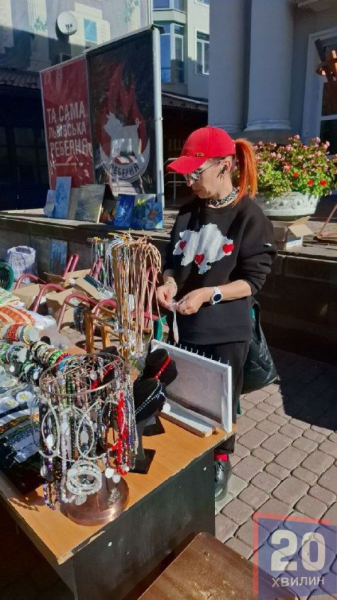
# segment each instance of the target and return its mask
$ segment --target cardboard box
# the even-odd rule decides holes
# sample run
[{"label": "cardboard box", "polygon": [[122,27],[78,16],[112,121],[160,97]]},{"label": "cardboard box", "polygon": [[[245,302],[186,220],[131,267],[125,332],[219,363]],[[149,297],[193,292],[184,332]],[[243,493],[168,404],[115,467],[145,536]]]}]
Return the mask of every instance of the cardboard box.
[{"label": "cardboard box", "polygon": [[306,224],[310,217],[304,217],[293,222],[273,221],[274,233],[275,241],[279,249],[289,249],[294,247],[303,246],[303,238],[307,235],[313,235],[312,231]]},{"label": "cardboard box", "polygon": [[12,293],[19,297],[20,301],[24,302],[26,309],[30,309],[32,305],[40,291],[42,285],[36,284],[27,284],[21,286]]},{"label": "cardboard box", "polygon": [[[65,299],[74,291],[73,288],[69,288],[61,292],[54,291],[46,295],[46,300],[49,314],[50,314],[57,320],[62,306]],[[66,321],[73,322],[73,308],[67,308],[65,312],[66,319],[64,319],[64,323]]]},{"label": "cardboard box", "polygon": [[71,272],[67,274],[63,278],[61,275],[57,275],[50,273],[45,273],[45,275],[47,282],[56,283],[66,288],[70,286],[74,284],[77,278],[82,278],[91,271],[88,269],[82,269],[84,270],[79,270]]},{"label": "cardboard box", "polygon": [[75,284],[74,289],[86,294],[89,297],[94,299],[95,300],[99,301],[103,299],[103,297],[97,290],[97,289],[83,278],[78,278],[80,279],[77,279]]}]

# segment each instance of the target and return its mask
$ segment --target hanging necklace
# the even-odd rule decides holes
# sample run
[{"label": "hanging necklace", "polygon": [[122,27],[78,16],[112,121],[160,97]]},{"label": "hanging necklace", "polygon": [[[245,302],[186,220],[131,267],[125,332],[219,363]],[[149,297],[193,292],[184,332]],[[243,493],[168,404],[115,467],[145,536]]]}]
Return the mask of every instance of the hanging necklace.
[{"label": "hanging necklace", "polygon": [[225,206],[229,204],[236,196],[238,192],[237,188],[233,187],[232,191],[226,196],[224,198],[220,199],[212,199],[212,198],[207,200],[207,206],[210,207],[217,208],[221,206]]}]

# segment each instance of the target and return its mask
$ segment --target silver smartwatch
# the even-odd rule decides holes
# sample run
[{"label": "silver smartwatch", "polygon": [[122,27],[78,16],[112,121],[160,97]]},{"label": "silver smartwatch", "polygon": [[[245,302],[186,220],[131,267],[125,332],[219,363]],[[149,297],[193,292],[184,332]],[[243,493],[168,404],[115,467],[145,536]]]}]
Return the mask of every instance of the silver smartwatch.
[{"label": "silver smartwatch", "polygon": [[219,288],[217,287],[213,287],[213,295],[210,301],[211,304],[213,305],[218,303],[222,301],[223,300],[223,296]]}]

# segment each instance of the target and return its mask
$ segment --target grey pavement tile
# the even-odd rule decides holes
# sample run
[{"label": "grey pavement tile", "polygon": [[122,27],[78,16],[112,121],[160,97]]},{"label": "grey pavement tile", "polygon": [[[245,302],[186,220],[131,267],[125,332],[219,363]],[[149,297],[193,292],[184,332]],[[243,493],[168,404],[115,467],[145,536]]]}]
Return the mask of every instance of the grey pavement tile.
[{"label": "grey pavement tile", "polygon": [[284,400],[281,392],[279,391],[278,391],[266,398],[265,402],[268,404],[272,405],[273,407],[277,408],[283,405]]},{"label": "grey pavement tile", "polygon": [[275,455],[271,452],[265,449],[258,447],[252,451],[252,455],[258,458],[267,464],[273,461],[275,457]]},{"label": "grey pavement tile", "polygon": [[222,514],[218,514],[215,519],[215,534],[216,538],[223,542],[232,537],[237,529],[238,528],[238,524]]},{"label": "grey pavement tile", "polygon": [[301,436],[303,432],[301,428],[295,426],[290,423],[288,423],[280,428],[279,433],[285,435],[293,440]]},{"label": "grey pavement tile", "polygon": [[[259,536],[256,536],[257,528],[256,523],[251,519],[239,527],[235,534],[235,538],[236,537],[245,543],[254,550],[254,544],[257,543],[257,547],[261,546],[267,539],[270,534],[268,531],[261,527],[258,532]],[[255,531],[255,537],[254,534],[254,529]]]},{"label": "grey pavement tile", "polygon": [[215,515],[217,516],[228,503],[232,500],[233,500],[233,496],[229,493],[227,491],[226,497],[221,500],[217,501],[216,499],[215,502]]},{"label": "grey pavement tile", "polygon": [[315,486],[311,486],[309,490],[309,494],[315,498],[316,498],[321,501],[328,506],[329,506],[336,500],[336,496],[334,493],[319,485],[313,485]]},{"label": "grey pavement tile", "polygon": [[269,531],[273,531],[279,527],[286,517],[291,511],[291,507],[287,504],[279,500],[274,498],[270,498],[267,502],[262,505],[256,513],[254,513],[253,518],[254,521],[259,521],[261,518],[261,513],[269,516],[268,518],[262,517],[262,522],[263,527]]},{"label": "grey pavement tile", "polygon": [[310,428],[310,424],[295,418],[290,420],[290,424],[305,430]]},{"label": "grey pavement tile", "polygon": [[257,408],[254,408],[248,411],[247,410],[246,416],[256,421],[256,422],[260,422],[264,420],[268,416],[270,417],[271,415],[266,415],[268,414],[262,411]]},{"label": "grey pavement tile", "polygon": [[263,401],[269,396],[268,392],[266,392],[262,389],[246,394],[244,398],[255,405],[258,404]]},{"label": "grey pavement tile", "polygon": [[249,483],[249,486],[244,489],[239,495],[239,499],[250,505],[253,509],[257,509],[264,503],[268,500],[269,496],[267,493],[253,485]]},{"label": "grey pavement tile", "polygon": [[314,441],[304,437],[305,436],[302,436],[294,440],[292,445],[296,448],[302,450],[308,454],[309,454],[315,450],[318,446],[317,442],[314,442]]},{"label": "grey pavement tile", "polygon": [[275,462],[280,465],[291,470],[295,468],[306,458],[307,454],[304,452],[298,449],[291,445],[282,452],[275,458]]},{"label": "grey pavement tile", "polygon": [[269,420],[265,420],[260,423],[257,423],[256,427],[269,435],[271,435],[276,432],[277,432],[280,426],[277,424]]},{"label": "grey pavement tile", "polygon": [[228,492],[233,498],[239,495],[247,486],[247,482],[236,475],[234,474],[233,473],[229,480],[228,485]]},{"label": "grey pavement tile", "polygon": [[316,442],[318,444],[322,443],[326,438],[327,437],[326,434],[324,435],[320,432],[318,432],[312,429],[308,429],[303,433],[303,437],[304,437]]},{"label": "grey pavement tile", "polygon": [[250,456],[246,456],[248,457],[242,459],[233,469],[233,474],[237,475],[246,481],[250,481],[258,472],[262,471],[264,467],[264,463],[256,457]]},{"label": "grey pavement tile", "polygon": [[222,514],[230,519],[239,525],[240,525],[247,521],[252,514],[254,510],[248,505],[239,499],[235,498],[223,509]]},{"label": "grey pavement tile", "polygon": [[252,484],[258,488],[268,493],[269,493],[273,490],[279,485],[280,481],[279,479],[269,473],[264,471],[257,474],[252,480]]},{"label": "grey pavement tile", "polygon": [[240,443],[246,447],[250,450],[254,449],[258,447],[268,438],[268,434],[255,427],[250,430],[240,437]]},{"label": "grey pavement tile", "polygon": [[291,439],[288,437],[278,432],[268,437],[266,441],[262,443],[262,447],[276,455],[280,453],[291,444]]},{"label": "grey pavement tile", "polygon": [[324,520],[330,520],[332,525],[337,526],[337,502],[336,502],[332,504],[332,505],[326,512],[324,515]]},{"label": "grey pavement tile", "polygon": [[320,519],[326,511],[327,507],[324,503],[317,499],[309,495],[302,497],[296,505],[296,509],[308,516],[314,519]]},{"label": "grey pavement tile", "polygon": [[337,459],[337,442],[331,441],[330,439],[325,441],[320,445],[318,449],[321,451],[326,453]]},{"label": "grey pavement tile", "polygon": [[318,483],[319,485],[329,490],[335,494],[337,495],[337,468],[336,466],[332,466],[319,478]]},{"label": "grey pavement tile", "polygon": [[302,466],[307,469],[319,475],[325,472],[334,462],[334,458],[328,454],[319,450],[315,450],[312,454],[303,461]]},{"label": "grey pavement tile", "polygon": [[290,469],[284,467],[274,462],[272,462],[265,467],[265,471],[273,475],[280,480],[283,480],[287,478],[290,474]]},{"label": "grey pavement tile", "polygon": [[240,540],[236,538],[232,538],[226,542],[227,547],[228,546],[237,552],[242,556],[247,559],[251,557],[253,552],[252,547],[249,546]]},{"label": "grey pavement tile", "polygon": [[273,496],[278,499],[291,506],[294,506],[298,500],[304,496],[308,492],[309,487],[304,481],[299,480],[292,476],[290,476],[280,483],[273,491]]},{"label": "grey pavement tile", "polygon": [[280,414],[273,413],[268,416],[268,421],[270,421],[281,426],[287,423],[288,422],[288,418],[283,418],[285,417],[278,415]]},{"label": "grey pavement tile", "polygon": [[251,429],[256,426],[256,421],[247,417],[248,416],[240,416],[238,419],[238,432],[240,436],[241,436]]},{"label": "grey pavement tile", "polygon": [[315,484],[318,478],[318,475],[309,470],[304,468],[300,466],[295,469],[294,470],[292,474],[297,478],[302,481],[310,485],[310,486]]}]

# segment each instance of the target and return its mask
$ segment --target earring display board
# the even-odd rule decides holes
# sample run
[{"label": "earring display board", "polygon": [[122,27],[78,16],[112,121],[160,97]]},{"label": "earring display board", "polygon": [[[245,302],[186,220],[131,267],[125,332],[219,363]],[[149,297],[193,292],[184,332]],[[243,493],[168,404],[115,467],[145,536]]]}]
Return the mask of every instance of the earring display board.
[{"label": "earring display board", "polygon": [[188,351],[176,346],[159,341],[153,340],[151,344],[151,349],[164,348],[175,362],[178,373],[177,377],[167,388],[167,395],[171,408],[170,413],[161,415],[202,436],[211,435],[215,428],[221,427],[229,434],[232,430],[232,378],[231,367],[227,364],[221,363]]}]

